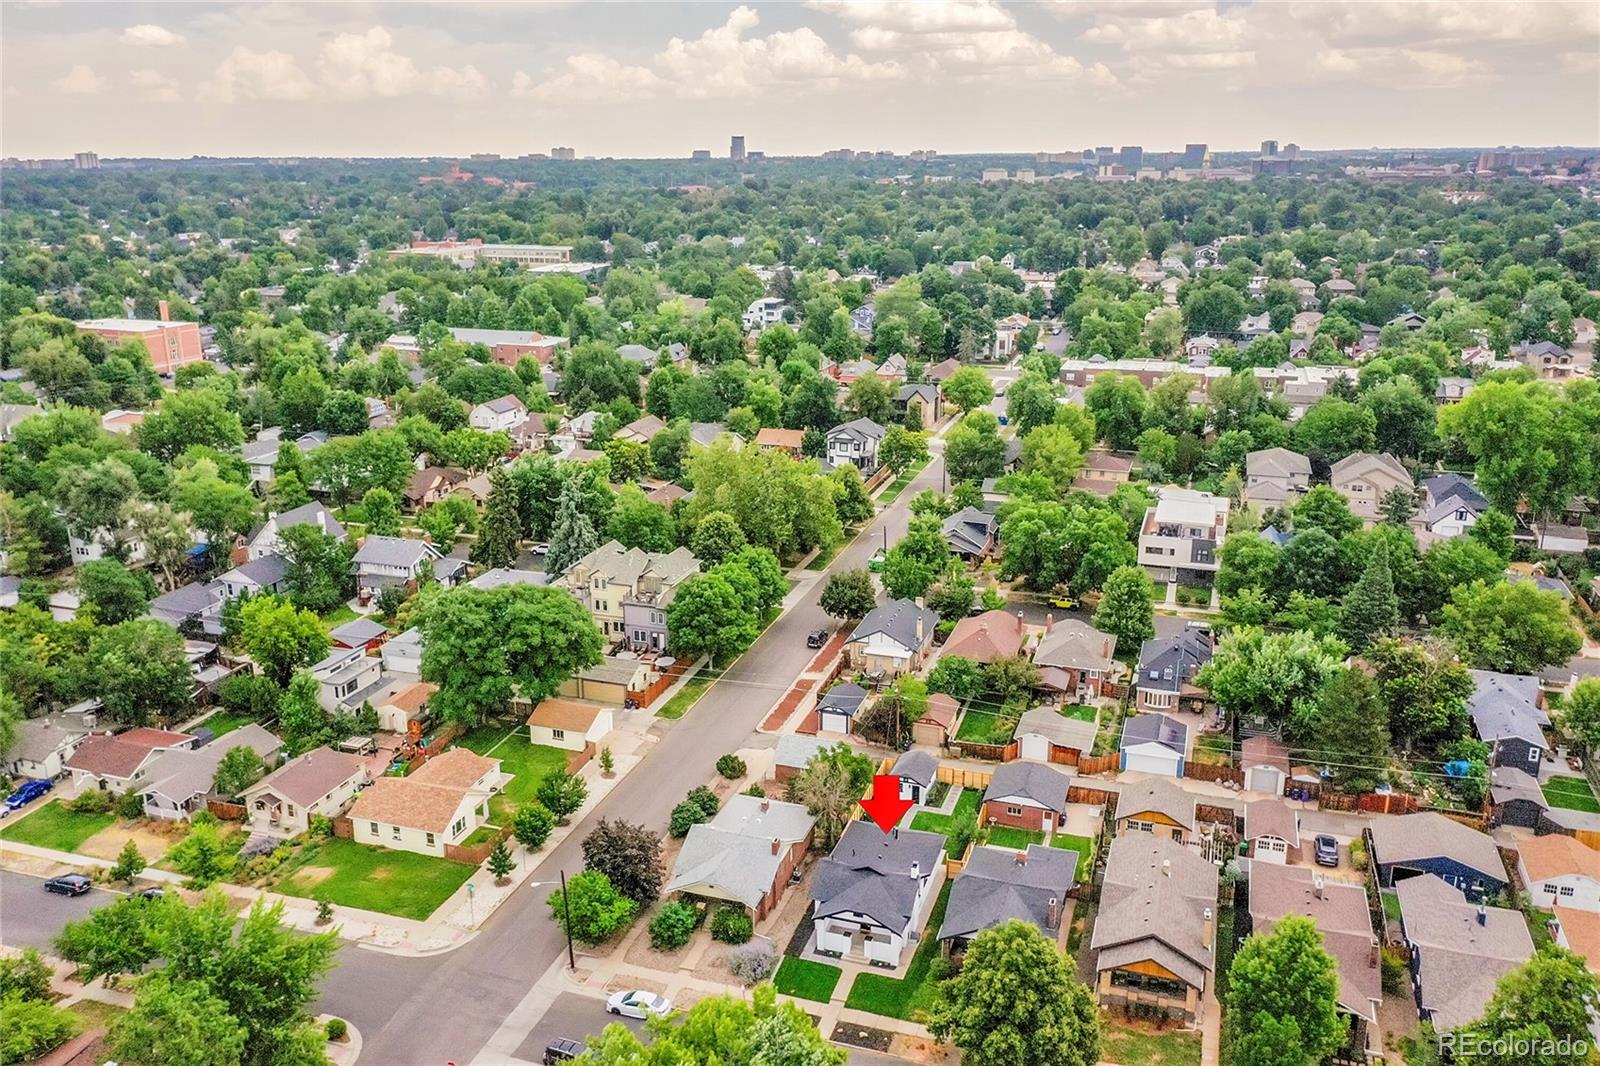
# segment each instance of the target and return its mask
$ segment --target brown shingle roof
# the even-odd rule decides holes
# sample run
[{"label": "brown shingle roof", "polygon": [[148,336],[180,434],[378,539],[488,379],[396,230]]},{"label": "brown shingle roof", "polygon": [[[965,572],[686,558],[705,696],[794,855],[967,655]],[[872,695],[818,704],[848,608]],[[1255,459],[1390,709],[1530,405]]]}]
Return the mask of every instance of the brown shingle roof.
[{"label": "brown shingle roof", "polygon": [[324,746],[305,753],[276,770],[246,791],[246,795],[265,788],[302,807],[309,807],[333,791],[357,773],[364,772],[365,760],[357,756],[339,752]]},{"label": "brown shingle roof", "polygon": [[961,656],[981,663],[991,663],[998,659],[1015,657],[1021,649],[1024,637],[1023,621],[1005,610],[992,610],[957,622],[944,646],[944,654]]},{"label": "brown shingle roof", "polygon": [[767,427],[759,430],[755,439],[756,444],[761,447],[772,447],[799,450],[802,446],[805,433],[801,430]]},{"label": "brown shingle roof", "polygon": [[595,705],[572,700],[554,699],[545,699],[534,708],[529,717],[528,724],[542,727],[585,732],[593,725],[601,708]]},{"label": "brown shingle roof", "polygon": [[454,748],[428,761],[409,776],[408,781],[456,789],[467,789],[498,766],[499,760],[479,755],[464,748]]},{"label": "brown shingle roof", "polygon": [[1516,846],[1526,873],[1531,880],[1540,881],[1566,874],[1581,874],[1600,880],[1600,852],[1585,845],[1574,838],[1559,833],[1540,837],[1519,840]]},{"label": "brown shingle roof", "polygon": [[64,764],[69,769],[104,776],[123,778],[129,777],[150,755],[154,749],[150,746],[125,743],[115,737],[102,736],[91,738],[83,743]]},{"label": "brown shingle roof", "polygon": [[959,706],[954,698],[942,693],[929,694],[926,710],[919,720],[932,722],[947,730],[953,727]]},{"label": "brown shingle roof", "polygon": [[381,777],[361,793],[347,815],[353,820],[362,820],[438,833],[447,830],[468,790],[420,783],[410,778]]}]

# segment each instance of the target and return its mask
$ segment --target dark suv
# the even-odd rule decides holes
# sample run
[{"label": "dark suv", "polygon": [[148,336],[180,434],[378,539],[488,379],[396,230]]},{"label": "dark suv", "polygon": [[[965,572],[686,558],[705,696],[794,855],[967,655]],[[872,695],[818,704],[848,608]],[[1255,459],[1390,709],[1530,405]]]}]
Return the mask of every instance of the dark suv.
[{"label": "dark suv", "polygon": [[821,648],[826,644],[828,637],[828,630],[819,628],[809,632],[806,643],[808,648]]},{"label": "dark suv", "polygon": [[580,1041],[564,1038],[551,1041],[546,1047],[542,1061],[543,1066],[557,1066],[575,1059],[585,1051],[584,1044]]}]

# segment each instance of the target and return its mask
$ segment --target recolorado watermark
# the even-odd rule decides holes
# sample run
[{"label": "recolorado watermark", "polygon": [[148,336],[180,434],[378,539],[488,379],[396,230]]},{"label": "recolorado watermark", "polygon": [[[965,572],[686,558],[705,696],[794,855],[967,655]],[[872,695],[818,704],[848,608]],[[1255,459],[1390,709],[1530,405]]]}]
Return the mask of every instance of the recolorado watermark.
[{"label": "recolorado watermark", "polygon": [[1530,1062],[1543,1058],[1581,1059],[1589,1053],[1590,1045],[1587,1040],[1565,1036],[1557,1039],[1508,1036],[1491,1036],[1464,1031],[1438,1034],[1438,1050],[1458,1058],[1468,1058],[1494,1056],[1503,1059],[1512,1055]]}]

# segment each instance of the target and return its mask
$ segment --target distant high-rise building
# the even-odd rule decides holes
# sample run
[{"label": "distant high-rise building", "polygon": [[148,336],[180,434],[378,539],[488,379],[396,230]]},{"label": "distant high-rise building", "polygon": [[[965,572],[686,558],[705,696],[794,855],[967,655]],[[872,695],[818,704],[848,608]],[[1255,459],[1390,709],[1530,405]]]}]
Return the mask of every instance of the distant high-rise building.
[{"label": "distant high-rise building", "polygon": [[1199,169],[1203,166],[1208,146],[1203,143],[1190,143],[1185,146],[1182,163],[1185,169]]},{"label": "distant high-rise building", "polygon": [[692,151],[691,159],[696,160],[708,160],[712,157],[709,149],[697,149]]},{"label": "distant high-rise building", "polygon": [[88,170],[100,168],[100,162],[96,152],[80,152],[75,154],[73,161],[73,168],[79,170]]},{"label": "distant high-rise building", "polygon": [[1098,146],[1095,150],[1095,154],[1096,162],[1100,164],[1115,162],[1115,149],[1111,146]]},{"label": "distant high-rise building", "polygon": [[1292,161],[1299,160],[1300,146],[1292,142],[1284,146],[1283,151],[1283,156]]},{"label": "distant high-rise building", "polygon": [[729,158],[733,161],[744,161],[747,157],[745,142],[745,137],[742,135],[734,135],[731,137]]},{"label": "distant high-rise building", "polygon": [[550,152],[550,158],[554,160],[565,160],[570,161],[575,159],[575,149],[571,147],[553,147]]},{"label": "distant high-rise building", "polygon": [[1278,153],[1278,143],[1274,140],[1264,140],[1261,144],[1260,153],[1262,157],[1275,157]]},{"label": "distant high-rise building", "polygon": [[498,153],[480,152],[470,154],[470,160],[476,162],[494,162],[498,161],[502,158]]},{"label": "distant high-rise building", "polygon": [[1121,148],[1119,163],[1131,173],[1136,173],[1143,163],[1143,150],[1141,145],[1125,146]]},{"label": "distant high-rise building", "polygon": [[764,161],[765,157],[764,151],[756,150],[751,150],[746,157],[747,161],[754,162],[759,162]]}]

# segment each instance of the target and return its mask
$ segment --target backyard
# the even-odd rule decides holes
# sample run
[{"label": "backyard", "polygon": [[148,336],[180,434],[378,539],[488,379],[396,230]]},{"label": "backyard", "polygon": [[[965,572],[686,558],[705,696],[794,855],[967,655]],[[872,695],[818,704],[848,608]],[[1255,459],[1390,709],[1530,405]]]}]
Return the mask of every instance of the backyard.
[{"label": "backyard", "polygon": [[1019,716],[987,711],[974,710],[969,708],[962,717],[955,740],[979,744],[992,744],[1003,745],[1010,742]]},{"label": "backyard", "polygon": [[1058,832],[1051,840],[1051,846],[1055,848],[1075,850],[1078,854],[1078,863],[1075,875],[1075,881],[1082,882],[1089,880],[1089,872],[1095,851],[1095,843],[1091,838]]},{"label": "backyard", "polygon": [[1070,704],[1058,707],[1058,713],[1063,717],[1082,721],[1093,722],[1097,719],[1098,710],[1095,706],[1087,704]]},{"label": "backyard", "polygon": [[[943,834],[948,838],[954,825],[969,817],[975,820],[981,799],[980,791],[965,787],[958,796],[952,815],[943,815],[925,811],[915,814],[911,824],[913,830],[936,832]],[[959,857],[960,850],[955,841],[947,839],[946,852],[949,858]]]},{"label": "backyard", "polygon": [[1046,841],[1043,832],[1039,831],[1026,830],[1008,826],[994,825],[989,828],[988,842],[990,846],[1018,851],[1024,851],[1031,844],[1042,844]]},{"label": "backyard", "polygon": [[1583,777],[1551,777],[1542,783],[1542,790],[1546,800],[1551,806],[1591,813],[1600,813],[1600,805],[1588,783]]},{"label": "backyard", "polygon": [[501,793],[492,798],[490,804],[490,820],[498,826],[513,814],[516,807],[534,799],[539,785],[550,773],[565,768],[571,753],[551,746],[532,744],[521,724],[512,724],[503,719],[483,723],[460,738],[457,743],[479,754],[502,760],[502,770],[514,776]]},{"label": "backyard", "polygon": [[255,719],[247,715],[235,714],[224,710],[220,710],[200,722],[198,728],[210,729],[214,739],[222,737],[247,724],[253,723]]},{"label": "backyard", "polygon": [[933,974],[932,962],[941,955],[937,932],[942,923],[953,880],[946,880],[931,911],[921,940],[903,978],[895,979],[871,973],[858,974],[845,1001],[848,1007],[899,1019],[914,1020],[928,1009],[932,1003],[938,981]]},{"label": "backyard", "polygon": [[780,993],[820,1003],[829,1002],[842,973],[838,967],[792,956],[784,956],[774,976],[774,987]]},{"label": "backyard", "polygon": [[117,820],[115,813],[83,814],[74,812],[61,801],[56,799],[36,809],[0,832],[0,838],[8,841],[66,852],[76,852],[86,841],[114,824]]},{"label": "backyard", "polygon": [[337,838],[307,845],[280,870],[280,877],[270,887],[279,893],[305,898],[327,897],[334,904],[376,911],[416,920],[423,921],[476,872],[476,867],[417,853],[373,847]]}]

